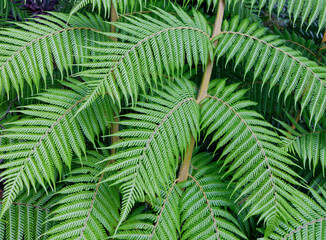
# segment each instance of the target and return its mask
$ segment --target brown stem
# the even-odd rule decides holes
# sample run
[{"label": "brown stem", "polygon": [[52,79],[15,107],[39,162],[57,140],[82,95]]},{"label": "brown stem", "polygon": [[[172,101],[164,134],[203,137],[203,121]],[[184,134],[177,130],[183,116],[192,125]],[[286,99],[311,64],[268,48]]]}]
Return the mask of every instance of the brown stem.
[{"label": "brown stem", "polygon": [[[118,17],[117,12],[113,4],[113,0],[111,0],[111,22],[115,23],[116,21],[117,23]],[[113,33],[115,32],[115,28],[114,24],[111,24],[111,32]],[[114,41],[117,41],[117,38],[110,38]]]},{"label": "brown stem", "polygon": [[192,136],[190,145],[186,152],[185,158],[184,159],[183,164],[180,169],[179,176],[179,182],[183,182],[187,180],[190,164],[193,152],[193,151],[195,144],[195,138],[193,137]]},{"label": "brown stem", "polygon": [[[199,102],[206,98],[210,79],[211,78],[212,70],[213,70],[214,58],[213,59],[209,59],[208,64],[205,70],[205,71],[201,85],[200,90],[197,101]],[[220,0],[219,3],[218,7],[217,16],[215,20],[212,36],[212,38],[213,38],[221,32],[221,28],[224,14],[225,4],[224,0]],[[217,41],[213,43],[216,47]]]},{"label": "brown stem", "polygon": [[326,42],[326,31],[325,29],[324,35],[322,41],[322,43]]},{"label": "brown stem", "polygon": [[[296,117],[295,121],[297,124],[300,118],[301,112],[301,111],[300,109]],[[296,128],[295,124],[293,123],[291,127],[294,131]]]},{"label": "brown stem", "polygon": [[[215,59],[209,59],[208,62],[202,81],[199,93],[197,98],[197,102],[199,103],[204,99],[206,98],[210,80],[211,78],[213,68],[214,60]],[[190,145],[186,151],[185,157],[179,173],[179,182],[182,182],[187,180],[192,156],[194,147],[196,142],[194,137],[192,136],[191,140]],[[212,38],[213,38],[221,32],[221,28],[223,19],[225,6],[225,2],[224,0],[220,0],[218,6],[217,14],[214,25],[213,29]],[[214,42],[215,47],[217,43],[218,42]]]},{"label": "brown stem", "polygon": [[[321,44],[326,43],[326,30],[325,30]],[[326,46],[320,46],[322,47],[318,50],[318,54],[319,53],[324,49],[326,48]],[[322,58],[322,55],[320,55],[319,60],[320,62]]]},{"label": "brown stem", "polygon": [[[114,114],[114,123],[112,123],[112,127],[111,132],[113,134],[117,133],[119,130],[119,120],[118,116]],[[117,12],[113,4],[113,0],[111,0],[111,22],[117,22],[118,18]],[[112,144],[119,141],[120,140],[119,136],[113,136],[111,140],[112,141],[111,144]],[[115,32],[116,30],[114,25],[112,23],[111,25],[111,32]],[[116,149],[115,148],[111,150],[111,154],[115,154],[116,153]],[[117,41],[117,38],[112,38],[114,37],[110,38],[114,41]]]}]

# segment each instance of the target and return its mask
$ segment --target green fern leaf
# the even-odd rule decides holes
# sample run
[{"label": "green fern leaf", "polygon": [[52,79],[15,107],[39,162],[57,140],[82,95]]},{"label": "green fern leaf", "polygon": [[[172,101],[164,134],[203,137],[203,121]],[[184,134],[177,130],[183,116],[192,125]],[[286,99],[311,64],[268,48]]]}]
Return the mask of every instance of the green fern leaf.
[{"label": "green fern leaf", "polygon": [[294,165],[285,151],[280,150],[281,142],[276,133],[271,130],[272,126],[268,123],[257,113],[247,108],[255,104],[254,102],[242,100],[245,90],[235,91],[237,84],[225,86],[225,80],[219,80],[213,90],[215,94],[209,96],[203,101],[201,109],[202,111],[201,128],[206,130],[206,137],[212,133],[212,143],[217,142],[216,151],[220,152],[220,159],[223,159],[223,170],[227,166],[228,170],[226,175],[233,174],[232,182],[236,182],[235,191],[242,190],[239,199],[247,198],[242,208],[250,208],[247,218],[259,214],[261,219],[265,221],[268,227],[266,236],[277,223],[279,218],[285,210],[283,203],[288,197],[296,191],[291,185],[300,185],[296,179],[298,176],[289,166]]},{"label": "green fern leaf", "polygon": [[[265,7],[269,9],[270,16],[275,8],[277,9],[277,15],[279,16],[283,11],[285,7],[286,7],[289,18],[295,23],[301,17],[301,28],[306,21],[308,24],[307,29],[313,22],[318,21],[319,31],[323,29],[326,25],[326,2],[322,0],[287,0],[289,1],[281,0],[266,0],[262,1],[254,0],[250,0],[252,7],[258,5],[259,10],[261,10]],[[244,0],[226,0],[230,4],[235,4]]]},{"label": "green fern leaf", "polygon": [[90,50],[81,48],[87,46],[94,46],[94,43],[89,40],[98,41],[107,39],[101,32],[107,32],[109,28],[109,24],[103,24],[103,18],[89,14],[85,17],[82,15],[74,16],[68,26],[66,22],[68,18],[65,14],[59,13],[53,13],[50,15],[45,15],[41,18],[37,18],[25,23],[16,22],[17,28],[5,28],[0,30],[0,89],[5,89],[8,95],[12,86],[18,93],[23,92],[24,82],[26,81],[32,90],[34,86],[39,87],[40,80],[42,77],[46,86],[46,78],[48,75],[52,76],[55,64],[62,75],[65,70],[67,73],[71,72],[73,64],[80,64],[85,61],[84,57],[92,54]]},{"label": "green fern leaf", "polygon": [[265,35],[266,29],[258,27],[258,23],[250,24],[250,20],[244,20],[239,23],[239,17],[234,17],[229,23],[225,22],[223,30],[217,37],[219,40],[218,45],[215,51],[218,60],[223,55],[227,55],[227,62],[233,58],[237,59],[235,65],[236,67],[240,62],[244,62],[245,68],[245,73],[254,70],[254,80],[259,76],[261,76],[263,83],[270,82],[271,88],[277,84],[279,85],[279,94],[284,93],[285,98],[294,93],[295,105],[300,99],[302,109],[308,106],[311,113],[311,122],[313,117],[316,125],[325,112],[326,106],[326,83],[325,79],[326,73],[326,69],[315,62],[313,62],[302,56],[299,52],[295,51],[288,47],[284,46],[284,41],[280,40],[277,36],[269,35]]},{"label": "green fern leaf", "polygon": [[88,5],[92,5],[93,11],[96,7],[97,8],[100,15],[102,9],[103,11],[105,16],[109,17],[110,16],[111,8],[114,7],[114,9],[118,11],[117,12],[122,14],[128,12],[132,13],[135,9],[140,8],[139,10],[140,10],[147,5],[151,4],[155,4],[156,0],[151,0],[147,1],[141,0],[75,0],[74,6],[73,7],[70,13],[70,17],[71,16],[82,9],[83,8]]},{"label": "green fern leaf", "polygon": [[131,108],[136,112],[125,115],[128,120],[119,121],[121,125],[134,127],[123,131],[118,134],[123,140],[109,147],[112,148],[125,149],[106,159],[107,161],[116,160],[116,162],[108,166],[104,171],[115,172],[105,181],[112,181],[116,184],[121,184],[120,188],[123,195],[121,217],[118,227],[125,220],[131,209],[137,200],[143,200],[145,192],[154,202],[155,197],[159,196],[162,188],[166,190],[175,178],[176,170],[178,166],[178,159],[189,144],[192,134],[196,138],[198,134],[199,112],[199,108],[194,95],[194,89],[186,79],[176,80],[178,84],[166,87],[164,91],[156,91],[156,96],[148,96],[149,102],[140,102],[137,107]]},{"label": "green fern leaf", "polygon": [[148,84],[151,88],[153,81],[156,86],[158,78],[162,80],[163,73],[172,76],[182,73],[186,63],[191,67],[196,66],[201,62],[205,66],[212,53],[212,43],[210,39],[210,29],[207,22],[201,14],[194,12],[195,18],[190,18],[181,8],[174,7],[180,17],[175,16],[160,9],[152,11],[158,16],[159,20],[148,15],[144,15],[144,19],[135,16],[125,17],[128,23],[117,23],[113,24],[121,31],[125,33],[107,33],[106,35],[110,37],[118,38],[121,42],[103,42],[98,44],[104,46],[101,48],[97,47],[91,49],[97,52],[96,61],[85,65],[91,69],[78,74],[95,79],[87,82],[93,90],[89,97],[82,107],[86,107],[100,95],[108,94],[120,104],[120,95],[124,96],[127,102],[131,96],[132,103],[136,101],[139,91],[147,92]]},{"label": "green fern leaf", "polygon": [[[23,186],[26,186],[29,192],[30,185],[35,187],[37,181],[45,188],[47,183],[54,187],[57,179],[57,171],[60,176],[65,165],[71,169],[71,163],[73,152],[80,158],[85,154],[86,150],[85,140],[83,134],[94,144],[101,131],[105,131],[108,120],[112,120],[113,111],[110,107],[111,103],[108,97],[99,99],[74,119],[73,116],[78,109],[78,105],[84,100],[88,93],[85,86],[81,87],[78,85],[79,81],[71,80],[71,83],[62,83],[73,88],[73,90],[52,89],[38,95],[35,99],[39,100],[42,104],[25,106],[23,110],[18,111],[27,116],[20,120],[9,123],[4,126],[11,126],[6,129],[6,134],[1,137],[11,139],[16,139],[19,143],[6,145],[0,147],[0,159],[8,160],[5,163],[0,165],[0,169],[5,169],[1,174],[5,182],[3,206],[1,216],[6,212]],[[105,118],[105,113],[109,118]]]},{"label": "green fern leaf", "polygon": [[314,175],[317,166],[321,165],[323,174],[325,174],[326,162],[326,131],[324,127],[318,126],[316,130],[311,129],[307,130],[295,121],[291,116],[287,115],[291,122],[295,126],[296,130],[295,131],[292,127],[285,123],[280,121],[279,122],[287,131],[280,131],[284,134],[283,140],[285,149],[290,152],[298,155],[303,162],[303,166],[313,170]]},{"label": "green fern leaf", "polygon": [[[309,189],[311,194],[313,198],[311,198],[305,194],[302,193],[291,198],[290,199],[294,205],[294,209],[290,211],[287,217],[290,220],[287,222],[281,222],[274,232],[270,237],[272,239],[294,240],[305,239],[325,239],[326,235],[326,202],[325,200],[326,196],[326,192],[324,188],[319,188],[320,194],[316,191],[310,188]],[[288,209],[291,209],[290,205]]]},{"label": "green fern leaf", "polygon": [[234,210],[234,205],[230,197],[232,194],[232,189],[228,189],[228,184],[222,180],[221,176],[218,172],[219,167],[216,166],[216,163],[210,164],[212,157],[209,153],[200,153],[193,156],[192,161],[193,167],[191,173],[188,178],[189,180],[183,185],[186,189],[182,197],[181,206],[181,218],[182,226],[180,239],[185,240],[216,239],[223,239],[227,240],[245,238],[246,237],[240,230],[236,217],[231,214],[229,208]]},{"label": "green fern leaf", "polygon": [[[108,183],[101,183],[105,177],[104,174],[98,175],[105,165],[97,163],[104,159],[106,156],[96,152],[88,152],[87,159],[83,158],[83,166],[75,167],[64,181],[68,185],[57,192],[63,196],[56,204],[54,209],[51,213],[50,223],[56,223],[53,227],[46,232],[47,239],[72,239],[101,240],[107,238],[106,230],[112,235],[119,219],[120,195],[116,187],[110,187]],[[80,164],[78,158],[74,163]]]},{"label": "green fern leaf", "polygon": [[139,240],[162,239],[168,239],[170,240],[179,239],[180,225],[180,203],[182,191],[177,184],[177,179],[172,184],[167,192],[162,191],[161,195],[162,199],[157,199],[154,203],[152,207],[153,211],[146,211],[145,213],[141,213],[136,216],[134,212],[119,228],[119,232],[113,236],[116,239],[130,240],[134,240],[139,239]]},{"label": "green fern leaf", "polygon": [[[233,203],[230,199],[233,190],[227,190],[227,185],[218,175],[215,164],[210,164],[212,157],[209,153],[200,153],[193,156],[192,161],[192,170],[188,181],[181,184],[177,184],[178,179],[173,182],[168,190],[162,192],[161,199],[156,199],[152,205],[153,212],[148,210],[144,213],[133,216],[121,225],[118,232],[114,237],[116,239],[142,239],[146,240],[163,239],[175,240],[176,239],[189,239],[193,240],[200,239],[239,239],[239,237],[246,238],[240,230],[236,219],[232,214],[229,209],[234,208]],[[185,192],[181,189],[185,187]]]},{"label": "green fern leaf", "polygon": [[[20,195],[16,202],[13,202],[8,211],[4,215],[3,219],[0,223],[0,239],[12,240],[35,239],[44,239],[46,238],[42,235],[54,224],[46,221],[51,212],[52,206],[57,202],[57,198],[52,195],[54,194],[48,194],[42,189],[38,189],[38,193],[33,195],[28,195],[27,191],[20,192]],[[2,207],[2,201],[1,204]]]}]

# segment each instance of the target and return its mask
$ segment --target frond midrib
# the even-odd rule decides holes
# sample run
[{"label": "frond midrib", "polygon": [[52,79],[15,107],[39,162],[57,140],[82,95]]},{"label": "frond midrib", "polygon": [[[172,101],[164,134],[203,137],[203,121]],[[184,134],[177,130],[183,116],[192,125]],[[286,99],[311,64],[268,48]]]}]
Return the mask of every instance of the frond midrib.
[{"label": "frond midrib", "polygon": [[1,72],[4,68],[4,67],[8,65],[10,61],[14,59],[17,55],[28,47],[41,40],[49,37],[66,31],[77,30],[88,30],[96,32],[103,33],[103,32],[97,29],[86,27],[72,27],[70,28],[60,29],[60,30],[53,32],[33,40],[29,42],[25,45],[23,46],[15,52],[14,52],[10,58],[0,66],[0,70]]},{"label": "frond midrib", "polygon": [[268,159],[268,158],[265,151],[256,135],[249,125],[246,122],[240,115],[241,114],[237,113],[235,109],[227,103],[225,102],[221,99],[217,97],[211,95],[207,95],[206,99],[207,98],[211,98],[220,102],[224,105],[228,107],[231,111],[233,111],[236,115],[243,123],[251,133],[257,143],[257,144],[259,147],[260,148],[265,160],[271,181],[274,194],[275,207],[277,204],[277,195],[276,188],[273,175],[271,169]]},{"label": "frond midrib", "polygon": [[254,40],[262,43],[283,53],[289,57],[293,59],[299,63],[302,66],[310,72],[311,72],[314,77],[326,88],[326,85],[318,75],[310,68],[297,58],[293,56],[285,51],[275,46],[264,41],[260,39],[244,33],[232,31],[223,31],[218,35],[223,34],[235,34],[250,38]]},{"label": "frond midrib", "polygon": [[[14,202],[10,204],[15,205],[24,205],[24,206],[36,208],[41,209],[45,211],[49,212],[51,211],[47,208],[44,208],[40,206],[27,203],[19,202]],[[1,204],[3,204],[2,200],[0,203]]]},{"label": "frond midrib", "polygon": [[[58,118],[44,134],[40,139],[35,145],[35,146],[31,151],[27,158],[24,161],[17,174],[16,174],[14,182],[11,182],[11,184],[9,194],[6,195],[6,198],[10,197],[12,195],[12,191],[13,191],[24,170],[26,166],[26,165],[31,158],[33,154],[37,151],[37,148],[41,145],[43,140],[46,139],[51,132],[55,127],[67,114],[71,112],[73,108],[74,108],[83,101],[84,101],[86,97],[84,98],[83,98],[78,101],[73,105],[62,115]],[[6,207],[8,204],[7,200],[5,203],[5,207],[4,209],[8,208],[9,206]],[[3,215],[4,213],[3,209],[0,216],[0,219]]]},{"label": "frond midrib", "polygon": [[189,176],[195,183],[199,188],[203,195],[206,201],[208,207],[210,211],[210,214],[213,220],[214,227],[216,232],[217,238],[219,240],[220,238],[218,229],[216,221],[214,216],[213,209],[211,207],[208,199],[205,192],[202,187],[197,180],[193,176],[188,174],[188,178]]},{"label": "frond midrib", "polygon": [[115,65],[110,68],[108,72],[98,84],[94,91],[95,95],[97,93],[99,89],[101,89],[103,85],[107,79],[110,74],[122,63],[123,59],[127,57],[132,51],[136,50],[138,46],[140,46],[145,42],[150,39],[162,33],[175,30],[181,30],[183,29],[196,31],[201,33],[206,36],[209,40],[213,40],[212,39],[207,33],[202,30],[197,28],[191,27],[181,26],[183,27],[173,27],[165,29],[164,29],[149,36],[141,40],[130,49],[117,61]]},{"label": "frond midrib", "polygon": [[165,209],[166,204],[170,195],[171,194],[174,187],[177,183],[179,180],[180,179],[176,179],[173,183],[166,197],[162,206],[159,214],[157,218],[157,220],[154,226],[154,228],[150,236],[149,237],[150,240],[153,238],[155,231],[158,225],[164,209]]},{"label": "frond midrib", "polygon": [[285,240],[290,236],[304,228],[308,226],[317,223],[315,222],[319,222],[326,221],[326,217],[322,218],[316,219],[302,225],[289,233],[283,238],[281,239],[284,240]]},{"label": "frond midrib", "polygon": [[286,149],[287,148],[291,145],[298,139],[304,136],[316,134],[325,133],[326,131],[326,130],[322,130],[320,131],[310,132],[299,134],[301,135],[297,136],[290,141],[290,142],[285,145]]},{"label": "frond midrib", "polygon": [[[136,184],[136,180],[139,172],[140,167],[142,163],[142,159],[144,158],[146,150],[147,150],[150,145],[151,141],[153,140],[155,135],[163,124],[168,118],[168,117],[172,115],[174,111],[175,111],[183,104],[189,101],[196,101],[196,99],[192,97],[190,98],[184,99],[184,100],[180,102],[172,109],[168,112],[162,120],[157,126],[151,135],[146,144],[138,161],[140,161],[139,162],[135,171],[132,183],[132,187],[130,191],[129,190],[130,193],[128,197],[128,201],[125,202],[130,202],[131,196],[132,198],[132,193],[134,190]],[[121,223],[121,219],[116,229],[115,234],[116,234]]]}]

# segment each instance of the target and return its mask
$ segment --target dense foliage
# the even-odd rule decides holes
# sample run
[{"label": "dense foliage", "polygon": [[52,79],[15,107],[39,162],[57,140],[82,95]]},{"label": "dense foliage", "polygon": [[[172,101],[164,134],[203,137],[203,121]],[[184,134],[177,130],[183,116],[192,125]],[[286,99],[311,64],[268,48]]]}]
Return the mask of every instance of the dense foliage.
[{"label": "dense foliage", "polygon": [[0,0],[0,167],[1,189],[0,239],[12,240],[43,239],[192,239],[326,239],[326,43],[326,0],[180,0],[176,1],[162,0]]}]

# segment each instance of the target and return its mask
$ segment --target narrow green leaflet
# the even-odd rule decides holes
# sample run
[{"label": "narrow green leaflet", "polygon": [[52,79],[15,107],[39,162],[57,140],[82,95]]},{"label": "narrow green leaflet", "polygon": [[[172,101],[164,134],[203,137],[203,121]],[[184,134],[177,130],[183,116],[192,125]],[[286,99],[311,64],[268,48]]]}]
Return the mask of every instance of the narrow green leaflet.
[{"label": "narrow green leaflet", "polygon": [[133,112],[124,116],[124,120],[119,121],[121,125],[131,127],[128,129],[124,130],[117,134],[122,140],[109,147],[112,148],[122,149],[118,153],[107,158],[106,161],[116,160],[103,170],[106,172],[113,172],[111,176],[106,179],[116,185],[119,184],[119,188],[123,195],[122,202],[121,219],[119,225],[126,219],[136,201],[140,200],[144,200],[145,194],[149,196],[152,201],[158,196],[160,196],[161,190],[167,190],[175,177],[178,166],[178,159],[182,154],[190,143],[191,135],[197,137],[199,128],[199,106],[196,101],[194,94],[194,89],[190,83],[185,79],[175,80],[176,84],[164,88],[164,91],[155,90],[155,96],[147,96],[148,102],[139,102],[136,107],[132,108]]}]

